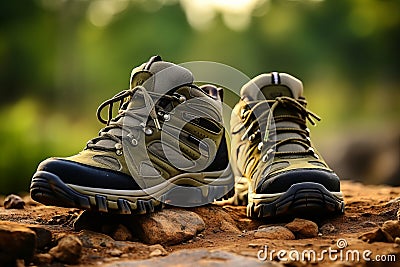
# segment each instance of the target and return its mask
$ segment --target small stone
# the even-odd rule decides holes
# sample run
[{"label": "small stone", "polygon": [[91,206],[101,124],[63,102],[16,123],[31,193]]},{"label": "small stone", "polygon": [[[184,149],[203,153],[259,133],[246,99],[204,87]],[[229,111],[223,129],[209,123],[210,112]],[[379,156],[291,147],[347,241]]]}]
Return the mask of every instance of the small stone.
[{"label": "small stone", "polygon": [[115,242],[110,236],[103,234],[87,230],[83,230],[81,231],[80,231],[78,235],[77,235],[81,241],[83,245],[83,247],[90,248],[103,248],[107,247],[111,248]]},{"label": "small stone", "polygon": [[325,223],[327,224],[322,225],[320,229],[320,231],[323,235],[330,234],[336,231],[336,229],[334,225],[330,223]]},{"label": "small stone", "polygon": [[201,217],[194,212],[177,209],[167,209],[138,218],[137,229],[140,238],[145,242],[151,244],[155,244],[159,243],[164,244],[177,244],[193,238],[197,233],[205,229],[205,224]]},{"label": "small stone", "polygon": [[148,255],[151,257],[161,256],[162,255],[162,251],[158,249],[157,249],[153,251]]},{"label": "small stone", "polygon": [[33,259],[33,263],[40,266],[43,265],[47,265],[51,264],[53,260],[53,256],[47,253],[38,253],[40,254],[35,254]]},{"label": "small stone", "polygon": [[391,243],[395,241],[394,240],[390,234],[385,231],[381,228],[379,228],[372,231],[363,234],[358,238],[364,241],[369,243],[378,242],[387,242]]},{"label": "small stone", "polygon": [[371,221],[365,221],[361,223],[360,226],[365,227],[376,227],[378,226],[375,222]]},{"label": "small stone", "polygon": [[269,226],[271,227],[262,228],[254,232],[254,238],[260,238],[273,239],[286,240],[290,240],[295,239],[295,237],[293,233],[288,229],[282,226]]},{"label": "small stone", "polygon": [[21,197],[17,195],[11,194],[6,197],[4,201],[4,208],[7,209],[24,209],[25,203]]},{"label": "small stone", "polygon": [[52,248],[49,252],[53,257],[61,262],[63,262],[69,264],[75,264],[79,262],[82,252],[82,246],[83,246],[81,241],[77,236],[71,235],[66,235],[66,236],[59,240],[58,244],[57,246]]},{"label": "small stone", "polygon": [[69,216],[63,214],[61,215],[56,215],[51,218],[48,222],[48,224],[55,225],[61,225],[67,222],[69,218]]},{"label": "small stone", "polygon": [[119,257],[124,253],[120,250],[118,249],[114,249],[110,251],[109,250],[109,254],[114,257]]},{"label": "small stone", "polygon": [[254,248],[261,246],[258,244],[251,243],[247,245],[249,246],[247,247]]},{"label": "small stone", "polygon": [[296,234],[297,238],[309,238],[316,237],[318,234],[318,225],[315,223],[309,220],[301,219],[297,218],[293,221],[289,223],[285,226],[294,233]]},{"label": "small stone", "polygon": [[385,221],[383,225],[382,226],[382,230],[386,232],[392,236],[393,238],[400,237],[400,221],[396,220],[388,220],[390,221]]},{"label": "small stone", "polygon": [[395,243],[398,244],[400,244],[400,238],[398,237],[395,238]]},{"label": "small stone", "polygon": [[111,233],[111,237],[115,240],[120,241],[128,241],[132,240],[133,237],[131,232],[128,228],[121,224],[119,224],[112,234]]},{"label": "small stone", "polygon": [[150,246],[149,245],[149,250],[151,251],[149,255],[150,257],[163,256],[168,255],[168,253],[162,245],[158,244]]},{"label": "small stone", "polygon": [[219,229],[224,232],[228,233],[241,234],[241,232],[236,225],[235,225],[228,221],[224,220],[222,220]]},{"label": "small stone", "polygon": [[28,228],[24,226],[17,223],[2,221],[0,221],[0,266],[6,266],[10,265],[15,264],[17,259],[23,259],[28,264],[32,258],[34,254],[35,248],[35,242],[36,236],[35,232]]}]

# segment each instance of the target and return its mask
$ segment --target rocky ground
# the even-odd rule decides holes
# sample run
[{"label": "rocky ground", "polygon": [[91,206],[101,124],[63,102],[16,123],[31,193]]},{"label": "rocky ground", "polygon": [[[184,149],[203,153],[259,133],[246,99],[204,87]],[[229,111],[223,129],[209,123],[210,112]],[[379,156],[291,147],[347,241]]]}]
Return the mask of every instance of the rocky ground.
[{"label": "rocky ground", "polygon": [[342,188],[346,203],[345,215],[341,216],[308,220],[289,218],[278,221],[253,220],[245,217],[245,207],[207,205],[209,206],[187,209],[168,208],[150,215],[122,216],[114,216],[85,212],[79,210],[44,206],[32,201],[27,197],[23,197],[23,203],[17,196],[0,200],[0,266],[21,266],[25,265],[45,266],[200,266],[400,266],[400,226],[397,216],[397,212],[400,206],[400,188],[384,186],[368,186],[348,181],[342,181]]}]

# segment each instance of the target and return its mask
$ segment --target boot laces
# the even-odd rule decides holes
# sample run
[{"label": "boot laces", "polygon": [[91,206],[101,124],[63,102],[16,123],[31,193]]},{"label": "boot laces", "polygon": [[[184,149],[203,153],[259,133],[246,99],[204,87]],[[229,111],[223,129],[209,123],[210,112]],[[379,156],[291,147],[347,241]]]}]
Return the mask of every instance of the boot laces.
[{"label": "boot laces", "polygon": [[[258,146],[259,151],[266,151],[261,159],[265,162],[274,155],[282,156],[310,154],[317,158],[318,157],[312,147],[309,135],[309,130],[306,125],[307,120],[313,125],[317,124],[314,120],[321,121],[320,117],[306,108],[307,103],[305,99],[301,98],[297,100],[290,97],[282,96],[284,97],[278,97],[273,100],[267,100],[248,102],[251,108],[243,112],[242,118],[248,118],[252,114],[256,115],[258,113],[257,119],[252,121],[241,138],[242,141],[247,138],[251,141],[255,140],[258,135],[261,135],[261,127],[265,129],[265,134]],[[274,111],[279,106],[283,106],[287,108],[294,109],[300,116],[286,114],[282,115],[274,115]],[[288,144],[297,144],[302,146],[306,149],[303,151],[278,151],[278,147]],[[295,137],[285,138],[275,142],[273,138],[280,133],[295,133],[299,135],[299,137]],[[275,124],[282,121],[289,121],[298,124],[301,128],[291,127],[278,127],[273,124]],[[262,112],[257,112],[257,109],[262,109]]]},{"label": "boot laces", "polygon": [[[122,131],[128,131],[127,136],[132,138],[131,143],[136,146],[137,140],[133,137],[138,134],[133,134],[134,131],[141,130],[147,134],[151,134],[152,130],[147,125],[148,116],[153,120],[156,130],[160,132],[161,128],[159,117],[160,116],[165,120],[169,120],[169,115],[163,109],[161,106],[156,104],[153,98],[157,99],[167,98],[167,100],[171,101],[175,100],[179,102],[182,102],[186,100],[183,96],[174,93],[173,95],[161,94],[147,91],[143,86],[136,86],[136,87],[121,91],[111,98],[103,102],[98,108],[96,113],[98,120],[107,126],[98,131],[100,135],[88,141],[85,149],[93,149],[107,151],[116,151],[117,155],[122,155]],[[148,112],[139,112],[134,109],[128,109],[128,106],[132,98],[136,94],[140,94],[143,98]],[[131,117],[141,122],[136,125],[123,125],[123,117]],[[111,140],[115,143],[115,147],[109,147],[98,143],[102,140]],[[115,103],[119,102],[118,113],[114,118],[113,116],[113,108]],[[104,119],[101,114],[105,108],[108,108],[107,119]],[[111,132],[112,129],[116,129],[121,130],[121,136]]]}]

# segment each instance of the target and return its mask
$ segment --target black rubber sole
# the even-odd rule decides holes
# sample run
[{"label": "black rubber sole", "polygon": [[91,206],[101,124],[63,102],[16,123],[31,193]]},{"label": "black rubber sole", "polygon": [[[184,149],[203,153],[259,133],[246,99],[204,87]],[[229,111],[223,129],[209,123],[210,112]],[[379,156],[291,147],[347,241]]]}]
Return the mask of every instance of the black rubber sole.
[{"label": "black rubber sole", "polygon": [[[77,192],[64,183],[58,176],[52,173],[44,171],[39,171],[33,176],[31,184],[30,191],[32,199],[46,205],[57,206],[71,208],[76,208],[95,211],[106,213],[125,214],[142,214],[151,213],[157,210],[161,210],[165,204],[168,204],[174,200],[181,198],[188,197],[188,193],[182,186],[178,189],[174,189],[167,192],[157,199],[149,197],[142,199],[138,198],[133,200],[124,199],[123,197],[117,197],[113,200],[108,199],[106,195],[97,194],[94,196],[90,196]],[[226,199],[232,197],[234,193],[233,184],[229,186],[208,186],[208,196],[203,196],[201,190],[194,187],[190,188],[190,199],[182,199],[183,201],[188,200],[194,207],[196,203],[213,203],[215,196],[224,196],[218,199]]]},{"label": "black rubber sole", "polygon": [[317,217],[329,214],[344,214],[344,203],[343,199],[336,196],[322,185],[317,183],[309,182],[305,182],[292,185],[287,191],[271,202],[267,199],[257,199],[257,200],[249,198],[249,203],[247,206],[247,214],[249,217],[260,218],[266,218],[290,216],[311,217]]}]

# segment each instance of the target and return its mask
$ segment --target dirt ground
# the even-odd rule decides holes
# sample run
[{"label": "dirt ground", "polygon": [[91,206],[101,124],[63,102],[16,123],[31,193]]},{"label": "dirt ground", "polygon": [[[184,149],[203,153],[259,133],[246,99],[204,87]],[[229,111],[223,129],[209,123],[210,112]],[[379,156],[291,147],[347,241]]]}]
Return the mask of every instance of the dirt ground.
[{"label": "dirt ground", "polygon": [[[335,260],[331,259],[326,255],[323,260],[315,262],[280,262],[284,266],[395,266],[400,265],[400,245],[395,243],[387,243],[381,242],[367,243],[358,238],[364,233],[375,229],[387,220],[397,220],[396,214],[400,205],[400,188],[385,186],[368,186],[349,181],[342,181],[342,188],[346,204],[345,215],[335,217],[314,219],[320,229],[319,237],[291,240],[255,239],[253,235],[247,234],[263,225],[284,225],[292,220],[274,221],[253,220],[245,217],[245,207],[223,206],[210,205],[205,208],[196,208],[190,209],[202,216],[206,226],[204,231],[192,239],[180,244],[168,246],[164,246],[168,254],[185,249],[193,250],[200,249],[229,252],[257,260],[257,255],[264,255],[260,250],[264,253],[267,244],[268,252],[281,250],[302,252],[306,250],[313,250],[320,254],[323,250],[338,249],[338,240],[342,239],[346,246],[342,250],[357,250],[361,253],[367,250],[371,250],[370,262],[342,258]],[[82,211],[75,209],[68,209],[41,205],[32,201],[28,201],[24,209],[5,209],[0,206],[0,220],[42,225],[52,231],[54,237],[66,233],[76,233],[73,228],[73,222]],[[120,257],[111,256],[105,249],[98,249],[84,248],[82,257],[79,266],[116,264],[136,260],[144,260],[152,257],[138,249]],[[220,210],[227,212],[233,219],[240,232],[226,231],[220,228],[219,217],[211,215]],[[153,266],[162,265],[162,261],[156,261]],[[214,266],[211,261],[203,266]],[[322,231],[322,226],[327,227],[328,231]],[[385,259],[387,262],[379,262],[378,259]],[[279,261],[275,255],[274,262]],[[62,265],[52,264],[57,267]]]}]

